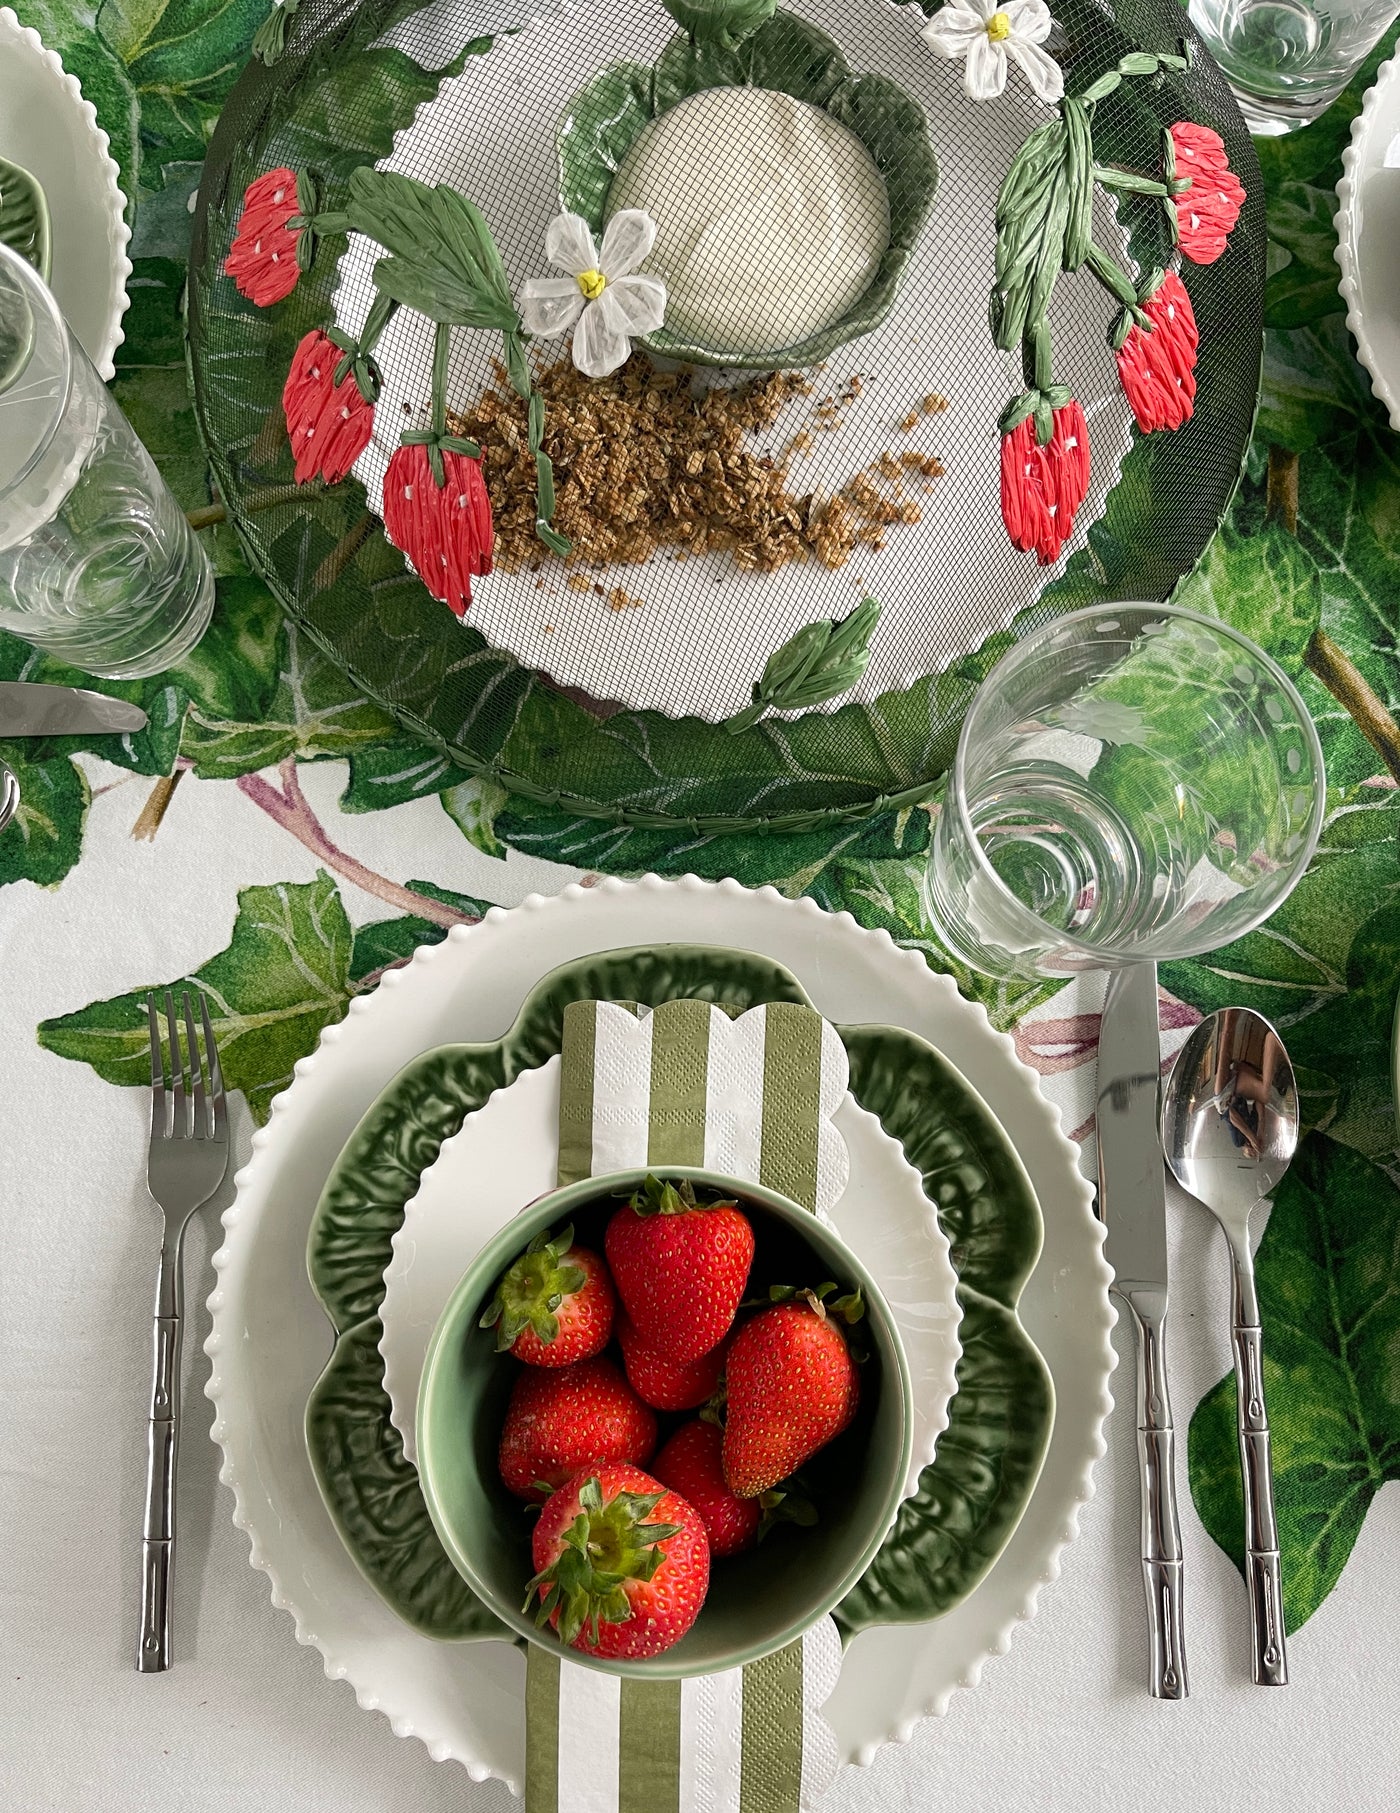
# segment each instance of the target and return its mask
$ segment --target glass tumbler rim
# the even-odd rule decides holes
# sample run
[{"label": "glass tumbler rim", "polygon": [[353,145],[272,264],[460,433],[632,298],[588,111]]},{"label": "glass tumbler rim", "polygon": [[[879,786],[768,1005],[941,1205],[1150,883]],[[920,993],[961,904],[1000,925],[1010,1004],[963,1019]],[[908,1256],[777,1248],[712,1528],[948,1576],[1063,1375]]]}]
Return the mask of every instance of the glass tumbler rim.
[{"label": "glass tumbler rim", "polygon": [[48,321],[61,363],[60,382],[57,386],[50,417],[23,462],[7,480],[0,480],[0,505],[26,482],[52,445],[65,416],[73,382],[73,348],[66,322],[49,287],[31,264],[0,240],[0,268],[9,267],[33,306]]},{"label": "glass tumbler rim", "polygon": [[[1307,870],[1319,842],[1326,806],[1326,766],[1316,726],[1296,686],[1273,657],[1226,621],[1175,605],[1147,600],[1126,599],[1087,607],[1051,618],[1017,641],[983,679],[964,718],[942,808],[953,807],[958,816],[958,829],[979,875],[1029,927],[1043,925],[1002,879],[986,855],[972,822],[965,782],[965,759],[979,720],[993,704],[991,684],[997,675],[1023,667],[1042,645],[1062,630],[1127,611],[1140,611],[1160,619],[1200,625],[1230,643],[1261,667],[1293,708],[1313,767],[1313,795],[1307,831],[1287,867],[1285,885],[1229,934],[1231,942],[1254,931],[1286,900]],[[1198,956],[1218,947],[1220,939],[1209,937],[1166,939],[1156,949],[1130,952],[1064,931],[1055,931],[1056,946],[1089,966],[1112,967],[1133,960],[1173,961]]]}]

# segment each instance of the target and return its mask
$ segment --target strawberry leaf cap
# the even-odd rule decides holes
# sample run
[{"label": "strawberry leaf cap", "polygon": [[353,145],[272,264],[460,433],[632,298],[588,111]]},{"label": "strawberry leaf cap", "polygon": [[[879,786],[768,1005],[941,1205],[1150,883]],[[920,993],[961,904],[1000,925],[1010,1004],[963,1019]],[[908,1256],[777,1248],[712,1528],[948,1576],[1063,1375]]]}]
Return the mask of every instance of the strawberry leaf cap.
[{"label": "strawberry leaf cap", "polygon": [[700,1200],[690,1179],[674,1181],[649,1174],[642,1185],[626,1196],[627,1200],[638,1216],[677,1215],[700,1209],[737,1208],[737,1201],[716,1194],[704,1201]]},{"label": "strawberry leaf cap", "polygon": [[789,1523],[805,1528],[815,1527],[820,1522],[817,1507],[807,1495],[805,1486],[797,1474],[760,1494],[758,1501],[762,1512],[757,1539],[760,1544],[781,1523]]},{"label": "strawberry leaf cap", "polygon": [[625,1624],[633,1615],[625,1583],[651,1581],[665,1557],[661,1544],[680,1533],[680,1525],[646,1521],[666,1494],[620,1492],[605,1503],[597,1476],[587,1479],[579,1492],[580,1511],[563,1536],[560,1554],[528,1582],[524,1607],[527,1613],[537,1592],[540,1598],[535,1624],[546,1627],[557,1612],[557,1632],[564,1644],[572,1644],[583,1632],[589,1646],[597,1646],[600,1623]]},{"label": "strawberry leaf cap", "polygon": [[529,1328],[544,1343],[552,1343],[560,1331],[556,1313],[566,1296],[581,1290],[587,1281],[585,1272],[566,1258],[573,1247],[573,1227],[569,1225],[555,1235],[544,1229],[502,1276],[479,1325],[496,1330],[496,1351],[510,1351],[518,1337]]},{"label": "strawberry leaf cap", "polygon": [[804,1301],[820,1318],[834,1317],[852,1327],[865,1317],[865,1304],[859,1286],[839,1296],[835,1294],[840,1288],[836,1283],[829,1281],[815,1288],[775,1285],[769,1289],[769,1302],[774,1303]]}]

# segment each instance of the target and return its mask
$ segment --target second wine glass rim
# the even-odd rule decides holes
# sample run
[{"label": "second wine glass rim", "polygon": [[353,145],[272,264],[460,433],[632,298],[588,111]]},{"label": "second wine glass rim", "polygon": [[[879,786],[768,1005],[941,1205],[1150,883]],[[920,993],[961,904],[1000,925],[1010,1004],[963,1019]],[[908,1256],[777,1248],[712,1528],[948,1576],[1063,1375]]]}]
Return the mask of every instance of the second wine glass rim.
[{"label": "second wine glass rim", "polygon": [[[1042,924],[1006,884],[988,858],[973,825],[963,776],[967,751],[980,715],[992,705],[992,682],[1010,666],[1021,666],[1034,652],[1037,645],[1066,628],[1096,619],[1111,620],[1114,613],[1140,612],[1164,621],[1196,624],[1238,647],[1245,656],[1258,662],[1296,712],[1299,731],[1307,747],[1313,769],[1313,795],[1307,830],[1287,869],[1287,884],[1230,934],[1230,942],[1253,931],[1281,905],[1305,873],[1319,842],[1326,802],[1325,762],[1315,723],[1295,685],[1274,658],[1224,620],[1175,605],[1145,600],[1128,599],[1090,606],[1049,619],[1014,644],[984,678],[964,718],[943,807],[958,812],[960,828],[979,873],[1029,924]],[[1123,950],[1059,931],[1057,944],[1092,963],[1107,966],[1124,961]],[[1219,940],[1186,939],[1139,955],[1161,961],[1194,957],[1216,947]]]}]

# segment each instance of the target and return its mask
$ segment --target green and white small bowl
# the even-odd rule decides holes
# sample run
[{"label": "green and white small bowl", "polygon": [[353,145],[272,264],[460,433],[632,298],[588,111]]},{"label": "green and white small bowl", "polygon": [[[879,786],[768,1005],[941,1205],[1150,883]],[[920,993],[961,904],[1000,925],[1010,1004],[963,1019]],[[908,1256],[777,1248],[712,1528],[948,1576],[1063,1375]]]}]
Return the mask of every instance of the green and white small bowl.
[{"label": "green and white small bowl", "polygon": [[[635,1661],[608,1659],[570,1648],[568,1658],[608,1673],[657,1679],[700,1675],[747,1664],[786,1646],[837,1605],[865,1571],[896,1519],[910,1467],[913,1423],[911,1385],[906,1357],[888,1305],[869,1273],[829,1225],[777,1192],[691,1167],[663,1166],[658,1174],[720,1191],[738,1200],[753,1220],[757,1243],[755,1271],[764,1281],[859,1286],[867,1305],[862,1327],[871,1353],[862,1368],[860,1408],[850,1428],[804,1467],[821,1519],[812,1529],[780,1525],[758,1550],[716,1563],[704,1609],[686,1638],[659,1657]],[[505,1409],[519,1364],[495,1353],[493,1334],[477,1325],[500,1274],[539,1231],[573,1223],[579,1243],[601,1250],[605,1222],[647,1172],[640,1170],[588,1178],[530,1204],[483,1247],[454,1290],[429,1344],[418,1403],[416,1428],[419,1480],[435,1529],[454,1565],[481,1600],[517,1635],[558,1652],[561,1645],[521,1609],[532,1572],[531,1520],[498,1478],[496,1455]]]}]

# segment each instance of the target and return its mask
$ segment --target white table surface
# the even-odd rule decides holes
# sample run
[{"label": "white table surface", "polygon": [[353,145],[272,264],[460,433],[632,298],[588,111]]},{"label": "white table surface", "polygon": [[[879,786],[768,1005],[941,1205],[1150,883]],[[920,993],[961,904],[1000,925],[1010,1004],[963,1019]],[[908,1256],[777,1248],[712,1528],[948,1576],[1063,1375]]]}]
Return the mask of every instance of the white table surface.
[{"label": "white table surface", "polygon": [[[82,862],[55,893],[23,883],[0,889],[0,1219],[0,1813],[402,1813],[500,1813],[517,1804],[498,1783],[479,1786],[358,1708],[349,1687],[325,1679],[317,1652],[300,1648],[230,1521],[231,1495],[218,1485],[202,1350],[217,1224],[213,1209],[190,1230],[174,1670],[142,1678],[132,1668],[149,1366],[149,1309],[159,1225],[142,1187],[145,1099],[35,1045],[38,1021],[201,963],[226,942],[239,886],[312,879],[317,864],[231,785],[186,778],[153,845],[130,840],[140,788],[121,785],[95,799]],[[845,1769],[827,1801],[832,1813],[916,1813],[938,1804],[973,1813],[1002,1808],[1219,1813],[1381,1813],[1400,1804],[1400,1491],[1381,1490],[1338,1587],[1289,1646],[1293,1685],[1273,1692],[1249,1685],[1244,1588],[1197,1520],[1181,1469],[1192,1697],[1182,1705],[1155,1704],[1145,1694],[1135,1438],[1129,1392],[1077,1539],[1033,1619],[973,1689],[866,1770]],[[517,856],[497,862],[469,847],[433,801],[346,821],[335,810],[344,770],[329,763],[300,771],[313,806],[363,861],[394,875],[418,874],[504,904],[563,885],[574,873]],[[1226,1257],[1202,1217],[1178,1200],[1173,1217],[1172,1386],[1178,1429],[1229,1365]],[[1071,1127],[1087,1119],[1092,1066],[1080,1067],[1059,1097]],[[357,923],[387,910],[343,883],[342,898]],[[240,1101],[234,1118],[237,1166],[247,1154],[250,1124]]]}]

